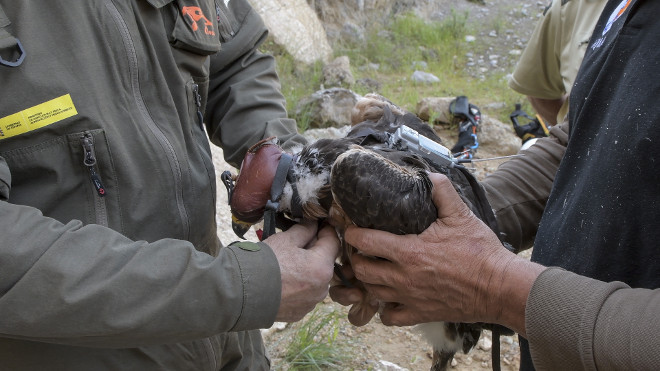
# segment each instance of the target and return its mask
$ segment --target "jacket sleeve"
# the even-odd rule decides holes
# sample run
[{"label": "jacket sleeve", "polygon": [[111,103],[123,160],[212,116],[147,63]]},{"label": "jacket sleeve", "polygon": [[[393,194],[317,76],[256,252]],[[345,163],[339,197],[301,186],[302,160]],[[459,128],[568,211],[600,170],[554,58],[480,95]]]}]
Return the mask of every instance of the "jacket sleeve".
[{"label": "jacket sleeve", "polygon": [[503,163],[497,170],[482,181],[489,202],[495,214],[500,232],[504,240],[512,245],[517,252],[531,247],[533,243],[559,164],[565,152],[568,138],[568,122],[550,128],[550,136],[539,140],[527,150],[521,151],[522,156]]},{"label": "jacket sleeve", "polygon": [[280,90],[280,83],[275,68],[274,58],[256,50],[267,37],[267,30],[261,18],[245,0],[234,0],[229,3],[232,12],[237,21],[238,29],[233,38],[222,45],[222,50],[211,58],[209,94],[205,120],[209,129],[209,134],[213,143],[222,147],[226,161],[237,168],[249,147],[265,137],[277,136],[284,149],[305,145],[306,139],[297,133],[296,121],[287,118],[285,100]]},{"label": "jacket sleeve", "polygon": [[620,282],[606,283],[588,278],[557,268],[550,268],[543,272],[534,283],[527,302],[526,315],[526,325],[531,354],[535,367],[540,370],[655,370],[660,369],[660,326],[657,311],[660,306],[660,290],[633,289]]},{"label": "jacket sleeve", "polygon": [[234,247],[222,248],[218,257],[199,252],[187,241],[165,239],[153,242],[133,241],[108,228],[74,221],[64,224],[44,216],[36,208],[7,203],[11,185],[10,172],[4,160],[0,158],[0,291],[0,336],[12,338],[72,345],[107,347],[132,347],[158,343],[185,341],[224,332],[269,327],[275,319],[281,294],[279,266],[273,252],[263,243],[258,251],[249,251]]}]

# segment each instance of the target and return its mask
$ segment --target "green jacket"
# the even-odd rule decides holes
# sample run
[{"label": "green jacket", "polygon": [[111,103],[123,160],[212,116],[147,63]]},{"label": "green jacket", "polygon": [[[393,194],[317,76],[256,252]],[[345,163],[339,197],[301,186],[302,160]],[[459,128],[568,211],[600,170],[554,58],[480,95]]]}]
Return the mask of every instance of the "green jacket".
[{"label": "green jacket", "polygon": [[281,288],[279,267],[272,251],[263,243],[259,252],[220,246],[215,219],[215,179],[208,139],[201,125],[201,114],[212,142],[222,146],[227,160],[237,166],[249,146],[263,138],[275,135],[288,144],[302,142],[293,121],[287,119],[272,58],[256,51],[267,32],[262,21],[244,0],[219,1],[207,0],[0,0],[0,57],[7,62],[19,58],[18,39],[26,55],[19,67],[0,65],[0,303],[0,370],[173,370],[256,369],[269,368],[258,331],[244,332],[271,326],[278,309]]}]

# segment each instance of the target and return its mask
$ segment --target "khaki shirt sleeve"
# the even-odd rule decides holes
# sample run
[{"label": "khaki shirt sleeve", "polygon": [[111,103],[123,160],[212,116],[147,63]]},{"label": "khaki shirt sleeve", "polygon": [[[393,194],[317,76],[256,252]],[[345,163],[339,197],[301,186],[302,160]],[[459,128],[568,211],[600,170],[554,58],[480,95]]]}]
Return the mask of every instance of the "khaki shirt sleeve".
[{"label": "khaki shirt sleeve", "polygon": [[504,241],[508,242],[517,251],[527,249],[532,246],[560,162],[565,152],[568,138],[568,122],[550,128],[550,136],[540,139],[528,149],[520,152],[521,156],[505,162],[493,173],[484,179],[481,183],[485,188],[487,197],[496,217],[500,233]]},{"label": "khaki shirt sleeve", "polygon": [[561,40],[559,36],[560,26],[560,13],[562,1],[554,0],[542,19],[536,26],[529,41],[520,58],[509,81],[509,86],[514,90],[525,95],[545,99],[560,99],[565,93],[562,77],[560,71],[561,64],[560,55]]},{"label": "khaki shirt sleeve", "polygon": [[657,311],[660,306],[660,290],[632,289],[620,282],[606,283],[588,278],[557,268],[549,268],[538,277],[533,286],[527,302],[526,315],[526,326],[531,354],[536,370],[660,370],[660,339],[657,335],[660,330],[660,322],[657,318]]},{"label": "khaki shirt sleeve", "polygon": [[306,144],[305,138],[297,132],[296,122],[292,119],[287,118],[286,104],[275,68],[274,58],[257,50],[267,35],[267,30],[261,18],[245,0],[233,0],[229,4],[239,26],[232,39],[222,44],[222,50],[211,58],[209,95],[205,118],[211,141],[222,148],[226,161],[233,166],[239,167],[248,148],[260,140],[273,136],[277,137],[285,150]]},{"label": "khaki shirt sleeve", "polygon": [[525,95],[545,99],[557,99],[570,92],[578,72],[596,23],[607,0],[592,0],[566,1],[554,0],[545,13],[543,18],[537,25],[517,65],[509,82],[509,86],[514,90]]},{"label": "khaki shirt sleeve", "polygon": [[279,265],[273,251],[263,243],[258,250],[246,250],[235,247],[222,248],[216,257],[197,251],[188,241],[164,239],[150,243],[130,240],[116,231],[94,224],[87,225],[74,221],[64,224],[44,216],[35,208],[5,202],[5,184],[10,184],[4,162],[0,156],[0,235],[2,239],[0,255],[0,333],[2,337],[70,345],[116,348],[134,347],[162,343],[165,339],[172,343],[202,338],[224,332],[269,327],[275,320],[281,293]]}]

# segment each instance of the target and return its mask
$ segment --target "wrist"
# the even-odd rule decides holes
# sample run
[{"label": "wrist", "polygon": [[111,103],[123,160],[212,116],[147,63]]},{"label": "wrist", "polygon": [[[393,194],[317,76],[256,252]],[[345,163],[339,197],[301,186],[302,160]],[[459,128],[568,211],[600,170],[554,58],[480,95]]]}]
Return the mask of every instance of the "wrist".
[{"label": "wrist", "polygon": [[541,265],[534,263],[510,253],[506,252],[510,256],[507,263],[500,272],[499,285],[496,289],[496,295],[492,295],[498,302],[495,306],[497,310],[496,316],[493,322],[507,327],[513,330],[522,336],[526,336],[525,320],[526,304],[532,287],[535,280],[545,268]]}]

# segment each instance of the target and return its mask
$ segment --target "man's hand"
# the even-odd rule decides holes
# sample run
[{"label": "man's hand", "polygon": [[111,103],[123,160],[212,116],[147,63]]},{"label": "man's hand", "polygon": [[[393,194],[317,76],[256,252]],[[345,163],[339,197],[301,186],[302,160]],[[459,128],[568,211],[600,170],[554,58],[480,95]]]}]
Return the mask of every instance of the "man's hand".
[{"label": "man's hand", "polygon": [[306,222],[295,225],[285,232],[277,233],[264,241],[272,248],[278,260],[280,266],[282,286],[281,304],[275,321],[288,322],[294,322],[301,319],[314,308],[316,304],[327,296],[329,284],[333,276],[333,269],[334,261],[339,251],[340,244],[334,229],[329,226],[323,228],[317,233],[317,222]]},{"label": "man's hand", "polygon": [[437,174],[430,174],[434,185],[433,196],[434,202],[438,209],[438,219],[421,234],[400,236],[381,231],[350,227],[345,234],[346,241],[359,249],[362,254],[353,255],[352,262],[355,275],[376,298],[389,303],[380,315],[383,323],[389,325],[410,325],[419,323],[439,321],[464,322],[486,322],[502,324],[524,334],[524,314],[526,300],[534,280],[542,270],[542,266],[531,263],[507,251],[492,231],[472,213],[459,197],[447,177]]},{"label": "man's hand", "polygon": [[[355,275],[349,263],[343,265],[340,269],[343,276],[343,281],[338,278],[333,279],[329,292],[331,298],[336,302],[345,306],[351,306],[348,315],[349,322],[355,326],[362,326],[367,324],[377,312],[379,308],[379,301],[371,294],[366,292],[362,283],[355,279]],[[345,281],[351,283],[351,286],[345,285]]]}]

